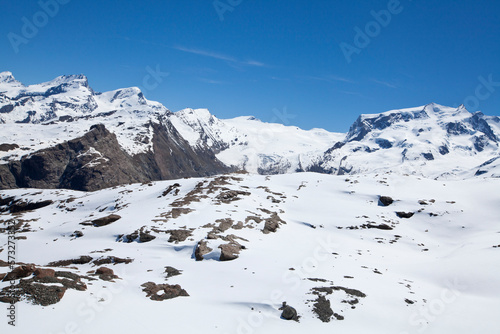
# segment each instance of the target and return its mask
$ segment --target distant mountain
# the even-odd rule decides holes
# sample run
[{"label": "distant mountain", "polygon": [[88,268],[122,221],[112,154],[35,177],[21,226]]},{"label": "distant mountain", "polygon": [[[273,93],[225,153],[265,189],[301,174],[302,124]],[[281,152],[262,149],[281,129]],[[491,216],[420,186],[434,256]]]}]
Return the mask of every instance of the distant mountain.
[{"label": "distant mountain", "polygon": [[374,115],[361,115],[354,123],[347,134],[329,132],[323,129],[303,130],[296,127],[263,122],[253,117],[240,117],[224,120],[218,119],[205,109],[186,109],[173,113],[160,103],[147,100],[139,89],[134,87],[99,93],[92,89],[84,75],[62,76],[45,83],[26,86],[16,80],[10,72],[1,72],[0,80],[0,189],[17,187],[66,188],[81,190],[94,190],[121,184],[217,174],[240,170],[262,174],[278,174],[309,171],[336,174],[380,173],[388,172],[445,178],[466,178],[475,176],[500,177],[499,160],[500,118],[487,116],[479,112],[472,114],[463,107],[453,108],[432,104],[415,108],[396,110]]},{"label": "distant mountain", "polygon": [[422,107],[395,110],[373,115],[361,115],[351,127],[344,140],[331,147],[318,162],[317,168],[329,173],[347,174],[373,172],[395,172],[421,175],[429,177],[467,177],[487,173],[500,178],[500,171],[487,161],[499,158],[500,118],[487,116],[479,112],[472,114],[463,107],[451,108],[432,103]]}]

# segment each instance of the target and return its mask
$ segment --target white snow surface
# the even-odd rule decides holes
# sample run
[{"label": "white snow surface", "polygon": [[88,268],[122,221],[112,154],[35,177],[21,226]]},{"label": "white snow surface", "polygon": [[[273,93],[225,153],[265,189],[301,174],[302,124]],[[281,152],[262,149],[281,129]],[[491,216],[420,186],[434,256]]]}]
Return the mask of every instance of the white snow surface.
[{"label": "white snow surface", "polygon": [[[25,201],[54,200],[52,205],[33,211],[18,214],[0,213],[0,227],[5,228],[9,220],[14,219],[28,224],[31,231],[17,232],[16,251],[16,261],[44,266],[50,262],[88,255],[94,259],[109,256],[134,259],[133,263],[108,265],[120,278],[111,282],[82,279],[87,285],[87,291],[67,290],[60,303],[44,307],[23,301],[16,304],[17,320],[15,328],[8,325],[5,316],[0,323],[1,333],[98,333],[110,331],[124,333],[202,332],[207,333],[401,333],[496,333],[498,329],[500,254],[499,194],[500,179],[478,177],[466,180],[442,181],[392,174],[376,174],[341,176],[310,173],[298,173],[278,176],[230,175],[224,178],[187,179],[130,185],[88,193],[63,190],[30,190],[24,189],[0,191],[0,197],[14,196]],[[234,261],[218,261],[220,239],[205,239],[219,218],[243,223],[243,229],[231,228],[218,234],[222,236],[234,235],[245,239],[236,239],[245,247]],[[325,296],[334,312],[343,316],[344,320],[331,319],[328,323],[321,322],[313,312],[315,296],[312,288],[332,286],[358,290],[367,296],[361,299],[338,289]],[[150,232],[157,238],[147,243],[126,243],[117,241],[120,234],[128,234],[143,227],[147,230],[191,229],[193,235],[180,243],[169,242],[169,232]],[[178,284],[191,295],[157,302],[147,298],[140,285],[146,282]],[[264,223],[246,218],[252,216],[268,217],[274,211],[284,220],[275,233],[263,234]],[[299,322],[282,320],[278,309],[284,300],[296,309],[300,317]],[[89,276],[99,267],[91,263],[55,269]],[[85,226],[81,224],[110,214],[121,215],[120,220],[103,227]],[[229,189],[251,193],[227,204],[218,201],[216,196]],[[194,259],[194,250],[199,240],[206,240],[213,250],[201,262]],[[175,218],[167,218],[175,203],[183,200],[182,208],[194,210]],[[0,233],[0,259],[7,261],[7,233]],[[386,208],[378,203],[379,195],[391,196],[396,202]],[[182,271],[181,275],[166,279],[165,266],[170,266]],[[387,224],[392,230],[361,228],[365,225]],[[396,216],[399,211],[416,213],[407,220]],[[180,191],[163,194],[166,189],[176,183]],[[77,229],[85,234],[79,238],[71,236]],[[198,200],[186,201],[193,190]],[[0,273],[8,273],[8,267],[0,267]],[[8,286],[10,282],[0,282],[0,289]]]}]

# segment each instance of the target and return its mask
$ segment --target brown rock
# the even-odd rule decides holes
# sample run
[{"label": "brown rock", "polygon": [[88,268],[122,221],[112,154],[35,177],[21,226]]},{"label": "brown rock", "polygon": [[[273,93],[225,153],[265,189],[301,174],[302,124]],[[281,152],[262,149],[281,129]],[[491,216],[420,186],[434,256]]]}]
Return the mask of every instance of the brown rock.
[{"label": "brown rock", "polygon": [[99,275],[114,275],[114,271],[113,270],[106,267],[101,267],[97,269],[95,273]]},{"label": "brown rock", "polygon": [[[146,296],[155,301],[161,301],[174,298],[181,296],[190,296],[184,289],[182,289],[180,285],[157,284],[153,282],[148,282],[141,285],[143,287],[144,287],[143,291],[146,292]],[[158,293],[163,292],[162,295]]]},{"label": "brown rock", "polygon": [[95,227],[100,227],[108,225],[122,218],[121,217],[121,216],[113,214],[111,215],[93,220],[92,223]]},{"label": "brown rock", "polygon": [[238,255],[242,247],[241,245],[234,243],[228,243],[230,244],[225,244],[218,246],[221,250],[220,261],[230,261],[235,259],[239,257]]},{"label": "brown rock", "polygon": [[7,274],[4,279],[5,281],[16,280],[18,279],[27,277],[31,275],[35,270],[35,266],[31,264],[27,265],[23,265],[16,268]]},{"label": "brown rock", "polygon": [[37,278],[54,277],[55,275],[55,270],[51,269],[46,269],[38,268],[36,269],[35,269],[34,273]]},{"label": "brown rock", "polygon": [[203,256],[206,254],[210,253],[212,250],[211,248],[207,246],[207,242],[206,240],[202,240],[200,241],[199,241],[195,251],[195,255],[196,261],[201,261],[205,258]]}]

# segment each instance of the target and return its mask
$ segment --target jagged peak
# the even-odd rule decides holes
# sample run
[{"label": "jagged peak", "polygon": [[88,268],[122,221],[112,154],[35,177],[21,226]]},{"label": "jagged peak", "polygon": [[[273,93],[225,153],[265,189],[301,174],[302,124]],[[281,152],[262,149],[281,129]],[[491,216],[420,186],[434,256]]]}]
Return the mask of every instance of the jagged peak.
[{"label": "jagged peak", "polygon": [[42,86],[58,86],[62,84],[78,83],[78,84],[83,86],[88,87],[88,79],[85,75],[81,74],[77,74],[79,75],[65,75],[59,76],[52,80],[39,84]]},{"label": "jagged peak", "polygon": [[16,80],[11,71],[5,71],[4,72],[0,72],[0,83],[8,84],[12,85],[23,86],[21,85],[23,84]]},{"label": "jagged peak", "polygon": [[191,108],[185,108],[174,113],[174,114],[191,122],[195,120],[199,121],[203,121],[207,122],[213,120],[215,116],[212,115],[208,109],[204,108],[193,109]]}]

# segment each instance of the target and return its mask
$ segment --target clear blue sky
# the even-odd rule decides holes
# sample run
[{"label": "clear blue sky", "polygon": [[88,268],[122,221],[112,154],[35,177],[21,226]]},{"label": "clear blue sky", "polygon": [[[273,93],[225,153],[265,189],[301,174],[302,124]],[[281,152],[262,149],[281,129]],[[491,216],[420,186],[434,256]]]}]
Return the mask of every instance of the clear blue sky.
[{"label": "clear blue sky", "polygon": [[[321,127],[331,131],[345,132],[360,113],[377,113],[396,108],[411,107],[433,102],[453,106],[466,102],[471,109],[494,115],[500,115],[500,2],[491,0],[412,0],[391,1],[317,0],[273,1],[267,0],[220,0],[216,10],[213,0],[144,0],[140,1],[108,0],[42,0],[42,3],[61,3],[58,8],[43,6],[35,0],[2,1],[0,16],[0,71],[10,70],[17,79],[26,84],[42,82],[63,74],[86,74],[95,91],[104,91],[133,86],[142,86],[145,78],[149,79],[145,93],[147,99],[159,101],[174,112],[186,107],[198,108],[207,107],[220,119],[251,114],[265,121],[275,121],[306,128]],[[155,86],[148,76],[148,68],[171,73]],[[378,24],[371,12],[389,9],[390,16],[382,16]],[[359,37],[355,44],[356,27],[370,34],[368,41]],[[341,45],[357,49],[348,62]],[[26,26],[33,23],[40,27],[33,33]],[[274,109],[282,116],[284,108],[291,117],[276,117]],[[496,85],[486,84],[482,81],[493,81]]]}]

